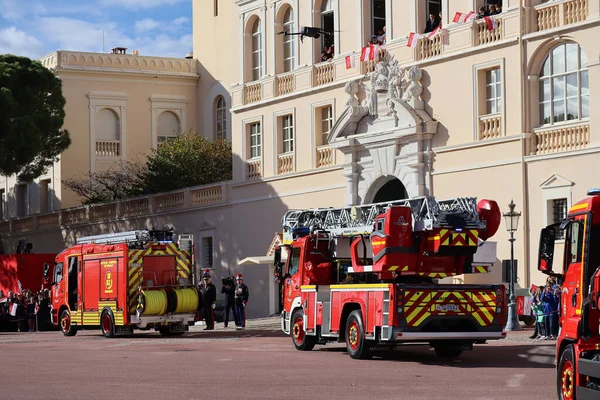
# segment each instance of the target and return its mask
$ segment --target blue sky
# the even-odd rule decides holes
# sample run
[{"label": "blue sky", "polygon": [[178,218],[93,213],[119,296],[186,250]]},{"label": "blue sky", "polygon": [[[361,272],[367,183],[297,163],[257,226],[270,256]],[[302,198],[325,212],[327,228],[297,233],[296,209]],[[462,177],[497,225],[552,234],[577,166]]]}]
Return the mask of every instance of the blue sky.
[{"label": "blue sky", "polygon": [[174,57],[184,57],[186,53],[192,51],[192,0],[0,0],[0,54],[10,53],[33,58],[38,58],[57,50],[103,52],[103,31],[104,33],[104,51],[108,52],[115,47],[127,47],[130,54],[133,49],[139,50],[141,55],[148,55]]}]

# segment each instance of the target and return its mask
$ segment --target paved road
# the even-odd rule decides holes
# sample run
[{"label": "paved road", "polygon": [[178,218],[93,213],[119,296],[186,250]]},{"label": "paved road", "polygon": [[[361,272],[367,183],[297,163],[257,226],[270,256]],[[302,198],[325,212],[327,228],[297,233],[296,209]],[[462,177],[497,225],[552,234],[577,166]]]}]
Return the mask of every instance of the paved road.
[{"label": "paved road", "polygon": [[74,337],[66,338],[59,332],[19,333],[0,333],[0,386],[3,399],[128,399],[244,399],[422,399],[555,399],[553,359],[554,342],[536,342],[525,339],[528,332],[517,333],[502,341],[479,346],[456,361],[443,361],[426,347],[405,347],[372,360],[351,360],[342,345],[317,346],[312,352],[299,352],[293,348],[290,338],[282,335],[271,322],[250,323],[246,331],[225,330],[218,327],[216,331],[204,332],[198,326],[181,338],[163,338],[156,333],[137,333],[131,338],[103,339],[98,331],[81,331]]}]

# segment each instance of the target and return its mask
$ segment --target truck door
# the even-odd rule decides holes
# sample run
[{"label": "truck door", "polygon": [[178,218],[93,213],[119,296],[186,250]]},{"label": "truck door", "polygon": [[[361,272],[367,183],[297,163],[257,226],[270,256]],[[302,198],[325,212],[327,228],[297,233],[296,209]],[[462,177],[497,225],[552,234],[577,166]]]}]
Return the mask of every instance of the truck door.
[{"label": "truck door", "polygon": [[[53,282],[51,290],[51,294],[52,308],[56,313],[60,308],[60,306],[66,302],[65,293],[65,281],[63,275],[63,262],[59,262],[54,266]],[[60,316],[56,315],[57,319]]]},{"label": "truck door", "polygon": [[576,216],[568,226],[565,237],[564,272],[564,279],[561,297],[560,312],[564,318],[564,323],[561,329],[565,331],[567,337],[574,338],[578,338],[578,324],[580,319],[583,290],[582,284],[583,258],[585,243],[585,234],[587,215]]},{"label": "truck door", "polygon": [[301,290],[300,288],[302,281],[300,270],[300,263],[301,247],[292,247],[287,264],[287,272],[284,290],[284,309],[288,312],[292,311],[294,300],[301,297]]}]

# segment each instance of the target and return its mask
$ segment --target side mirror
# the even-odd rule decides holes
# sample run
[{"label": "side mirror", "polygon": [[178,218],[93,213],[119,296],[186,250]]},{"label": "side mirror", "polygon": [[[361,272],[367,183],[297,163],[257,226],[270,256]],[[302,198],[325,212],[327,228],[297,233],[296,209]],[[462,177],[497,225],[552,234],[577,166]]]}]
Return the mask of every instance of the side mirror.
[{"label": "side mirror", "polygon": [[556,237],[556,225],[551,225],[547,227],[542,229],[540,237],[540,241],[538,257],[538,270],[543,273],[548,274],[553,274],[553,263],[554,249]]},{"label": "side mirror", "polygon": [[281,248],[279,247],[277,247],[274,252],[274,265],[277,266],[281,264]]},{"label": "side mirror", "polygon": [[600,267],[598,267],[595,272],[591,281],[589,290],[589,294],[590,304],[592,309],[600,309]]},{"label": "side mirror", "polygon": [[48,263],[44,263],[44,269],[43,276],[45,279],[48,275],[49,271],[49,265]]}]

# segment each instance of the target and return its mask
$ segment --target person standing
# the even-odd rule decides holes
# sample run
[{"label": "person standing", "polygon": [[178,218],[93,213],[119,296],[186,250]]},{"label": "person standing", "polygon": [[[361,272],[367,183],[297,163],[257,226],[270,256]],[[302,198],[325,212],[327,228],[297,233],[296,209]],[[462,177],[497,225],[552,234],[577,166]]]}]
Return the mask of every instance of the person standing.
[{"label": "person standing", "polygon": [[203,277],[203,281],[200,287],[200,292],[202,300],[204,315],[206,326],[203,330],[214,330],[214,310],[216,306],[216,289],[215,285],[211,283],[211,278],[209,272],[204,272]]},{"label": "person standing", "polygon": [[232,313],[235,321],[237,322],[236,314],[235,309],[235,284],[232,277],[228,277],[224,282],[221,292],[226,295],[225,303],[223,321],[224,319],[224,327],[227,327],[228,325],[230,309]]},{"label": "person standing", "polygon": [[247,286],[243,283],[243,279],[242,274],[237,274],[236,277],[235,298],[235,309],[237,330],[243,330],[245,327],[245,309],[249,296],[249,291]]}]

